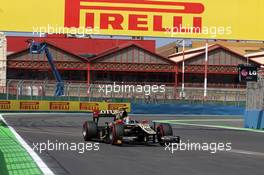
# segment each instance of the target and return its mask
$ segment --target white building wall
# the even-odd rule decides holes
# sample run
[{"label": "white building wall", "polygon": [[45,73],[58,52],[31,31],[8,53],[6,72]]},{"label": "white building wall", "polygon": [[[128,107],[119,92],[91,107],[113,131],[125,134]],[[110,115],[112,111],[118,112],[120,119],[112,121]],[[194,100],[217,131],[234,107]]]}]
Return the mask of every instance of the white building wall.
[{"label": "white building wall", "polygon": [[7,43],[6,38],[4,34],[5,33],[0,32],[0,92],[1,92],[5,91],[6,83],[7,66]]}]

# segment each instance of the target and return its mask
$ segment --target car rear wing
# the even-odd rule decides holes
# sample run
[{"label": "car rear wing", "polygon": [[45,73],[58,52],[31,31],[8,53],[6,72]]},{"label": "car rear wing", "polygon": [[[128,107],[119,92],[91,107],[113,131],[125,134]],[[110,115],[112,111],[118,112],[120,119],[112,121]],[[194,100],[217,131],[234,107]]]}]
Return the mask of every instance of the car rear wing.
[{"label": "car rear wing", "polygon": [[99,118],[113,118],[115,121],[115,119],[117,115],[120,111],[118,110],[96,110],[98,111],[94,111],[93,114],[93,118],[94,122],[96,120],[98,121]]}]

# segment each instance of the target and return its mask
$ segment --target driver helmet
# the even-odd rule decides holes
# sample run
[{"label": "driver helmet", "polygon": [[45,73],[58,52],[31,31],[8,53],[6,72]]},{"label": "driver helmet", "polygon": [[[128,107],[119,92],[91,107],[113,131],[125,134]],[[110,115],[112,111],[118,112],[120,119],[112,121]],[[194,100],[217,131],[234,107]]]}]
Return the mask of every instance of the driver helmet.
[{"label": "driver helmet", "polygon": [[131,120],[131,118],[130,117],[126,117],[125,119],[124,117],[124,123],[129,124],[130,124]]}]

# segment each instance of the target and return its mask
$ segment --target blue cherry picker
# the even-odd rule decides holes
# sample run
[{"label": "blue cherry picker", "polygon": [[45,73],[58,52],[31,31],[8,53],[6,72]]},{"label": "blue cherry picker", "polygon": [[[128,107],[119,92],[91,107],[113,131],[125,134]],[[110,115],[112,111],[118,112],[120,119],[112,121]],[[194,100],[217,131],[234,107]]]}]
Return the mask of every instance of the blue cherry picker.
[{"label": "blue cherry picker", "polygon": [[29,44],[30,54],[41,54],[45,53],[46,56],[49,64],[53,73],[54,77],[56,81],[56,85],[55,96],[63,96],[64,94],[64,83],[61,76],[54,63],[52,55],[49,50],[46,42],[40,42],[42,43],[36,42],[33,41],[35,40],[29,40],[27,41]]}]

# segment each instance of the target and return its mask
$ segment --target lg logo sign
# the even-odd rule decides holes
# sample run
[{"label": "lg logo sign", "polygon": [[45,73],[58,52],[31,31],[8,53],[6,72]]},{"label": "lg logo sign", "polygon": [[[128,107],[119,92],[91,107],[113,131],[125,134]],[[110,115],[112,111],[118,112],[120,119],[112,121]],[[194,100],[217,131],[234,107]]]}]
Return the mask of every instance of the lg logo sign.
[{"label": "lg logo sign", "polygon": [[252,76],[256,76],[257,75],[257,71],[249,71],[249,75]]},{"label": "lg logo sign", "polygon": [[256,76],[257,75],[257,71],[253,70],[242,69],[244,70],[241,71],[241,75],[245,77],[249,75],[250,76]]},{"label": "lg logo sign", "polygon": [[251,81],[257,81],[258,79],[258,67],[254,66],[246,65],[239,65],[239,80],[240,82]]}]

